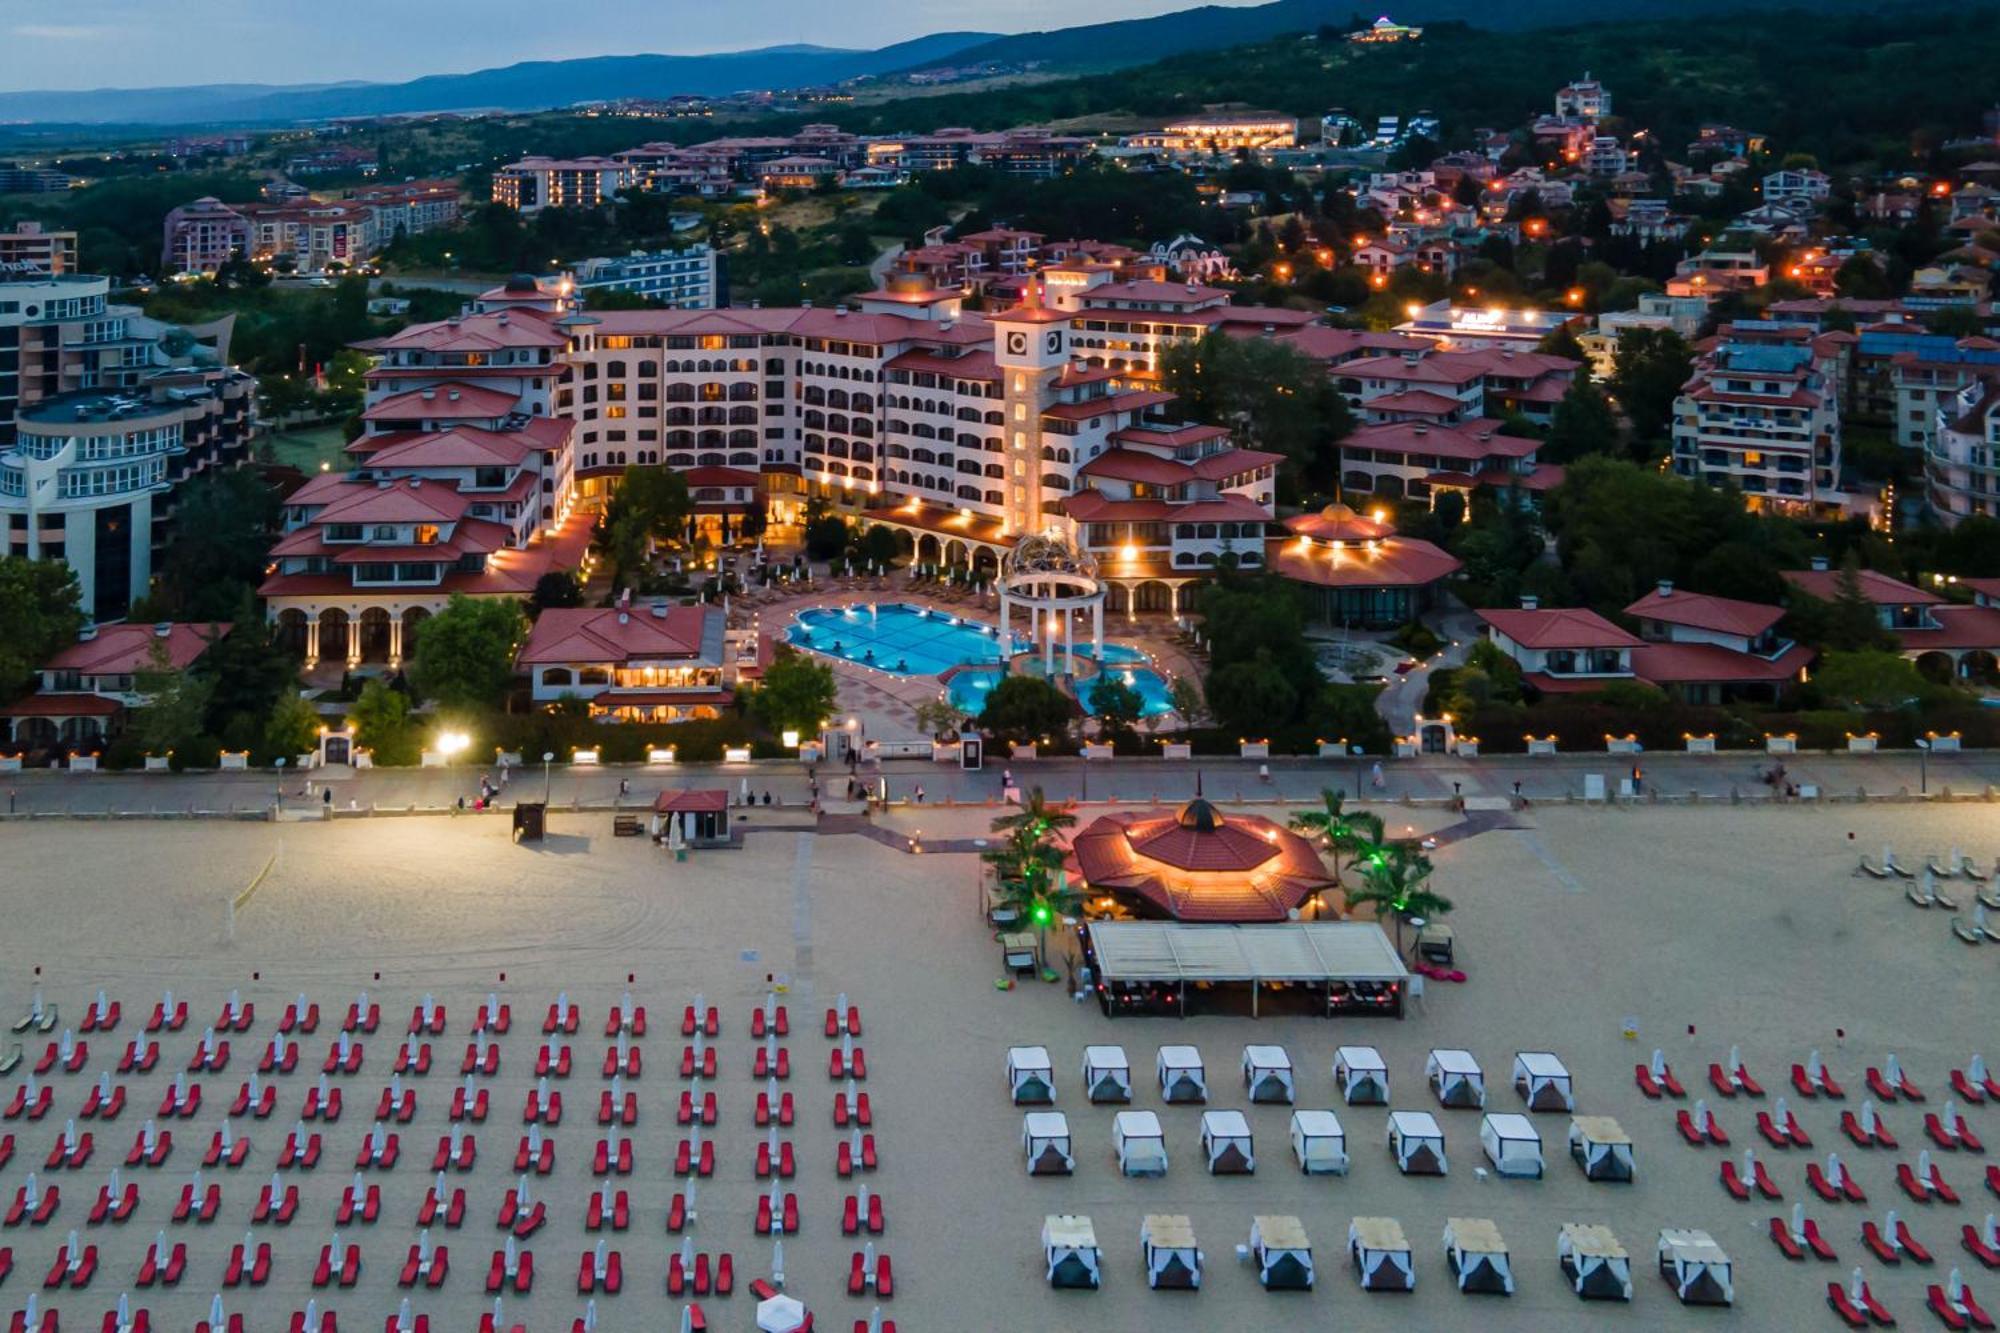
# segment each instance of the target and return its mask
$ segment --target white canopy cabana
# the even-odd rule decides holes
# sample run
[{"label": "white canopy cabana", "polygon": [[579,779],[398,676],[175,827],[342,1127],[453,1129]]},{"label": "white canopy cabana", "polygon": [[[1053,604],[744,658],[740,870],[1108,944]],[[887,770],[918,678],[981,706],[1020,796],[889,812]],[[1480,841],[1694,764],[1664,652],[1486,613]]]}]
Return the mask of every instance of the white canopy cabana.
[{"label": "white canopy cabana", "polygon": [[1271,983],[1324,987],[1328,1013],[1357,1009],[1400,1015],[1409,974],[1388,936],[1374,923],[1333,921],[1231,925],[1165,921],[1093,921],[1089,935],[1100,979],[1110,988],[1164,986],[1178,989],[1183,1014],[1189,988],[1251,982],[1252,1015],[1256,1017],[1260,992]]},{"label": "white canopy cabana", "polygon": [[1355,1264],[1361,1288],[1371,1291],[1412,1291],[1415,1284],[1412,1254],[1399,1220],[1379,1217],[1355,1217],[1351,1222],[1349,1234],[1349,1252]]},{"label": "white canopy cabana", "polygon": [[1082,1074],[1087,1100],[1093,1103],[1122,1103],[1131,1101],[1132,1091],[1130,1065],[1124,1049],[1116,1045],[1090,1045],[1085,1048],[1082,1064]]},{"label": "white canopy cabana", "polygon": [[1197,1246],[1191,1222],[1187,1216],[1153,1214],[1145,1217],[1141,1227],[1142,1256],[1149,1286],[1153,1288],[1197,1289],[1201,1286],[1203,1256]]},{"label": "white canopy cabana", "polygon": [[1541,1139],[1533,1124],[1526,1116],[1514,1113],[1489,1113],[1482,1117],[1480,1136],[1482,1148],[1498,1174],[1504,1176],[1542,1178],[1544,1168]]},{"label": "white canopy cabana", "polygon": [[1254,1171],[1255,1162],[1253,1138],[1248,1120],[1240,1111],[1226,1110],[1222,1111],[1205,1111],[1202,1116],[1201,1140],[1207,1168],[1211,1174],[1248,1174]]},{"label": "white canopy cabana", "polygon": [[1114,1136],[1121,1175],[1128,1176],[1164,1176],[1169,1168],[1163,1130],[1156,1112],[1142,1110],[1117,1112],[1114,1123]]},{"label": "white canopy cabana", "polygon": [[1386,1105],[1389,1100],[1389,1079],[1385,1061],[1378,1050],[1371,1046],[1340,1046],[1337,1051],[1333,1067],[1334,1077],[1349,1105]]},{"label": "white canopy cabana", "polygon": [[1041,1242],[1044,1250],[1047,1282],[1055,1288],[1097,1288],[1101,1282],[1101,1253],[1090,1217],[1081,1215],[1047,1215],[1041,1233]]},{"label": "white canopy cabana", "polygon": [[1316,1278],[1310,1242],[1299,1219],[1291,1215],[1256,1215],[1253,1219],[1249,1243],[1251,1254],[1258,1267],[1259,1282],[1268,1290],[1311,1290]]},{"label": "white canopy cabana", "polygon": [[1476,1059],[1469,1051],[1453,1048],[1433,1048],[1426,1061],[1425,1075],[1441,1106],[1457,1109],[1483,1109],[1485,1105],[1485,1089],[1483,1073]]},{"label": "white canopy cabana", "polygon": [[1443,1133],[1436,1119],[1429,1112],[1413,1111],[1392,1111],[1389,1116],[1387,1131],[1387,1143],[1400,1171],[1407,1175],[1444,1175],[1448,1172]]},{"label": "white canopy cabana", "polygon": [[1460,1290],[1469,1293],[1514,1294],[1515,1286],[1508,1249],[1495,1223],[1489,1219],[1452,1217],[1448,1221],[1442,1237],[1448,1263]]},{"label": "white canopy cabana", "polygon": [[1561,1228],[1557,1242],[1559,1265],[1576,1294],[1585,1299],[1631,1300],[1633,1295],[1629,1256],[1615,1235],[1606,1225],[1568,1223]]},{"label": "white canopy cabana", "polygon": [[1628,1183],[1634,1179],[1635,1166],[1632,1141],[1616,1120],[1605,1116],[1578,1116],[1572,1118],[1568,1134],[1569,1152],[1589,1180]]},{"label": "white canopy cabana", "polygon": [[1207,1099],[1204,1065],[1199,1050],[1191,1045],[1162,1045],[1157,1053],[1156,1068],[1162,1099],[1169,1104],[1202,1103]]},{"label": "white canopy cabana", "polygon": [[1299,1110],[1292,1113],[1289,1129],[1291,1145],[1303,1174],[1346,1174],[1349,1164],[1343,1127],[1336,1114],[1329,1110]]},{"label": "white canopy cabana", "polygon": [[1072,1142],[1066,1115],[1060,1111],[1028,1112],[1024,1117],[1022,1140],[1029,1175],[1067,1175],[1073,1172],[1075,1164],[1072,1152]]},{"label": "white canopy cabana", "polygon": [[1683,1304],[1733,1304],[1733,1272],[1731,1260],[1707,1231],[1696,1229],[1663,1229],[1659,1234],[1657,1252],[1660,1271]]},{"label": "white canopy cabana", "polygon": [[1251,1102],[1289,1104],[1294,1101],[1294,1079],[1291,1059],[1284,1047],[1277,1045],[1253,1045],[1245,1045],[1242,1058],[1242,1074],[1247,1095]]},{"label": "white canopy cabana", "polygon": [[1016,1046],[1009,1048],[1007,1059],[1007,1075],[1012,1099],[1015,1105],[1053,1104],[1056,1098],[1052,1064],[1047,1048],[1040,1046]]},{"label": "white canopy cabana", "polygon": [[1571,1076],[1563,1062],[1553,1053],[1541,1051],[1516,1052],[1512,1070],[1512,1079],[1516,1090],[1532,1111],[1574,1111],[1574,1100]]}]

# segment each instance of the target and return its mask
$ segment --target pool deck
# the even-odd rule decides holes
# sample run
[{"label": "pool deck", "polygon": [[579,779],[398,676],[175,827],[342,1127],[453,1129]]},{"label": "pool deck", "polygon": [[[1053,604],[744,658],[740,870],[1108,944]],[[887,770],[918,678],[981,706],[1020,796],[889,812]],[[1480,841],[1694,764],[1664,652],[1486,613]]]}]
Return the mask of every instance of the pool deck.
[{"label": "pool deck", "polygon": [[[782,642],[787,628],[798,613],[814,609],[844,609],[853,605],[899,603],[996,625],[998,600],[990,595],[942,596],[925,586],[911,588],[900,574],[879,578],[865,577],[816,579],[807,590],[767,589],[732,598],[728,622],[732,628],[758,628]],[[883,741],[918,740],[925,735],[915,719],[917,707],[940,696],[939,676],[906,676],[823,655],[839,682],[841,711],[861,717],[866,735]],[[1107,618],[1106,640],[1133,644],[1148,654],[1153,669],[1169,680],[1182,675],[1200,676],[1201,669],[1177,638],[1172,620],[1158,615],[1129,619]]]}]

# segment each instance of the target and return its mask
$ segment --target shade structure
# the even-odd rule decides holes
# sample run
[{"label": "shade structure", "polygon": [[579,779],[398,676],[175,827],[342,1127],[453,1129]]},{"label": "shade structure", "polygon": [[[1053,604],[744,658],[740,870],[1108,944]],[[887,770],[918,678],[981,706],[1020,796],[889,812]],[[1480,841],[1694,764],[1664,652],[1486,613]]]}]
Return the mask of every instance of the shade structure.
[{"label": "shade structure", "polygon": [[1256,815],[1224,814],[1199,797],[1175,811],[1121,813],[1102,816],[1073,837],[1068,865],[1092,895],[1111,895],[1142,915],[1203,922],[1279,922],[1334,882],[1310,841],[1274,822]]},{"label": "shade structure", "polygon": [[1408,974],[1385,934],[1373,923],[1321,922],[1231,926],[1198,926],[1174,922],[1092,922],[1090,933],[1100,975],[1108,981],[1217,982],[1406,981]]},{"label": "shade structure", "polygon": [[1091,1220],[1087,1215],[1047,1215],[1041,1234],[1048,1283],[1054,1287],[1098,1287],[1101,1281],[1101,1254]]},{"label": "shade structure", "polygon": [[805,1325],[806,1311],[802,1303],[789,1295],[780,1294],[759,1302],[757,1310],[757,1328],[763,1333],[794,1333]]},{"label": "shade structure", "polygon": [[1258,1215],[1253,1218],[1250,1240],[1251,1255],[1257,1264],[1259,1281],[1267,1289],[1310,1290],[1314,1284],[1315,1274],[1310,1242],[1299,1219],[1292,1215]]},{"label": "shade structure", "polygon": [[1497,1227],[1490,1219],[1453,1217],[1448,1220],[1443,1237],[1448,1262],[1460,1291],[1511,1295],[1515,1289],[1510,1255]]},{"label": "shade structure", "polygon": [[1707,1231],[1696,1229],[1663,1229],[1659,1234],[1657,1254],[1660,1271],[1684,1304],[1733,1304],[1733,1281],[1731,1260]]},{"label": "shade structure", "polygon": [[1356,1216],[1351,1222],[1349,1234],[1349,1250],[1360,1284],[1365,1291],[1409,1291],[1414,1289],[1415,1279],[1411,1250],[1399,1221],[1393,1218]]},{"label": "shade structure", "polygon": [[1572,1119],[1568,1137],[1571,1156],[1582,1169],[1587,1179],[1595,1181],[1631,1182],[1635,1169],[1632,1140],[1614,1118],[1602,1116],[1577,1116]]}]

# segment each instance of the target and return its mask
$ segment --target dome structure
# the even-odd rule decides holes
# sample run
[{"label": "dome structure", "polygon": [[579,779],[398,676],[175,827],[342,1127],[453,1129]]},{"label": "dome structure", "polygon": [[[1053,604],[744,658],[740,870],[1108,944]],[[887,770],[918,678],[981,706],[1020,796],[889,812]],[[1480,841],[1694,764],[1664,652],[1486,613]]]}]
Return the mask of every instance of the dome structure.
[{"label": "dome structure", "polygon": [[1379,540],[1394,533],[1391,525],[1363,515],[1346,504],[1334,503],[1315,513],[1301,514],[1284,520],[1285,528],[1295,535],[1321,541],[1361,542]]}]

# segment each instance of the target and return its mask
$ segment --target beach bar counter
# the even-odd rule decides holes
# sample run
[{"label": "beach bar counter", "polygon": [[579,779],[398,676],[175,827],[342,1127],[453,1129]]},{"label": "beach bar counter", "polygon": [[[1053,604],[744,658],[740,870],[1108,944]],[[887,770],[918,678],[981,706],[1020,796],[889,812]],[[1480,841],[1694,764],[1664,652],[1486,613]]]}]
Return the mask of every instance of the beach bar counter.
[{"label": "beach bar counter", "polygon": [[1372,923],[1326,922],[1238,925],[1213,925],[1157,921],[1095,921],[1079,928],[1080,943],[1100,1007],[1107,1016],[1146,1015],[1185,1017],[1203,1013],[1362,1015],[1402,1016],[1410,976],[1384,932]]}]

